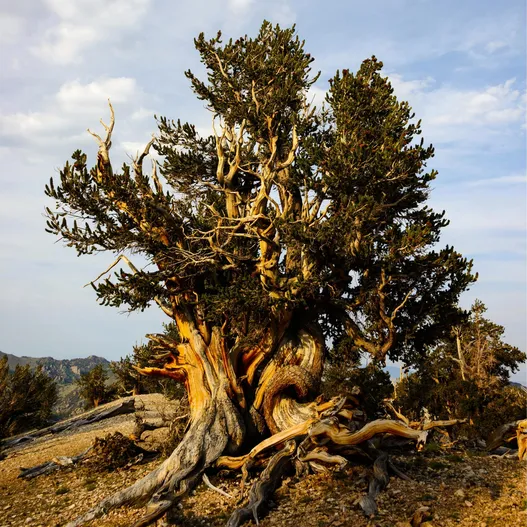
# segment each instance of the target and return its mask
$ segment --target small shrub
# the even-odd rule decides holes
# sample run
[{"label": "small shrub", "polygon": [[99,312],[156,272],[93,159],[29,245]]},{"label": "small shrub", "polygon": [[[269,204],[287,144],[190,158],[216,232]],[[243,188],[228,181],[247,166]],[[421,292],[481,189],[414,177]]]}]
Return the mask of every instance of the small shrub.
[{"label": "small shrub", "polygon": [[55,492],[56,495],[62,495],[66,494],[70,492],[70,490],[69,488],[65,486],[60,486],[62,487],[57,488]]},{"label": "small shrub", "polygon": [[31,370],[30,365],[22,366],[17,365],[13,371],[9,370],[7,356],[0,358],[0,438],[11,436],[35,427],[45,426],[51,416],[52,408],[56,401],[57,397],[56,383],[43,370],[41,366]]},{"label": "small shrub", "polygon": [[131,440],[119,432],[113,434],[109,434],[104,438],[96,438],[94,444],[94,453],[92,457],[92,463],[100,469],[110,471],[124,466],[144,451]]},{"label": "small shrub", "polygon": [[436,443],[429,443],[425,445],[424,450],[425,452],[432,453],[438,453],[442,450],[440,445]]},{"label": "small shrub", "polygon": [[108,374],[105,370],[103,364],[98,364],[93,369],[86,373],[81,375],[79,379],[76,380],[76,384],[80,387],[80,395],[85,401],[85,405],[86,409],[98,406],[115,398],[115,390],[111,387],[107,386],[106,382],[108,378]]},{"label": "small shrub", "polygon": [[460,463],[464,461],[462,456],[455,454],[450,454],[452,455],[448,455],[444,458],[451,462],[458,463]]}]

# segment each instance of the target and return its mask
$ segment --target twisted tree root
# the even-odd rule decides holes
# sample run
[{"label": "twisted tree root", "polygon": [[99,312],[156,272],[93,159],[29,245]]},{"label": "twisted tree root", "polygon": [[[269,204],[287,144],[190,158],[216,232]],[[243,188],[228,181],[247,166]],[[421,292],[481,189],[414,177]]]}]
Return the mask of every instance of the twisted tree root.
[{"label": "twisted tree root", "polygon": [[[294,462],[295,467],[303,472],[310,468],[314,471],[327,470],[325,465],[330,464],[344,467],[347,460],[336,452],[344,453],[355,445],[360,445],[377,435],[391,434],[417,441],[418,445],[426,441],[427,431],[413,429],[399,421],[382,419],[368,423],[356,430],[363,423],[352,421],[347,427],[338,420],[348,418],[344,399],[337,399],[324,403],[314,405],[315,416],[278,433],[261,442],[246,455],[236,457],[222,456],[228,449],[234,433],[243,424],[232,422],[238,414],[230,413],[231,403],[227,397],[221,397],[206,404],[191,423],[189,430],[173,453],[162,465],[127,489],[105,499],[84,515],[69,523],[66,527],[79,527],[115,508],[125,505],[142,505],[148,502],[147,513],[132,527],[146,527],[171,511],[177,502],[182,497],[198,483],[207,468],[213,465],[233,469],[242,469],[246,476],[250,468],[265,463],[265,453],[274,448],[282,448],[271,459],[250,492],[249,504],[233,513],[228,523],[229,527],[236,527],[248,519],[253,518],[257,521],[266,501],[277,487],[286,469]],[[385,485],[384,475],[388,461],[381,455],[374,465],[374,477],[370,485],[370,492],[363,500],[363,507],[367,514],[376,514],[375,498]]]},{"label": "twisted tree root", "polygon": [[251,489],[247,506],[236,510],[231,516],[226,527],[238,527],[251,518],[253,518],[258,526],[259,520],[258,515],[262,510],[267,500],[277,488],[286,469],[290,466],[293,456],[296,451],[296,441],[289,441],[282,450],[275,454],[270,460],[266,468]]}]

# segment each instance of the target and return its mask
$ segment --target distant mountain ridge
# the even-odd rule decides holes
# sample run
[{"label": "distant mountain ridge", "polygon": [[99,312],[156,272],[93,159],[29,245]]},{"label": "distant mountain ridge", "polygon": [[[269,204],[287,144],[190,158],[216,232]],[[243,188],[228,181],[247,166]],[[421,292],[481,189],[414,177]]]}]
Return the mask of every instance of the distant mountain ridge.
[{"label": "distant mountain ridge", "polygon": [[24,356],[20,357],[0,351],[0,358],[7,355],[8,361],[9,369],[14,370],[17,365],[24,366],[29,364],[32,369],[41,364],[44,372],[55,380],[59,384],[70,384],[74,382],[83,374],[88,372],[100,363],[106,368],[104,369],[109,369],[110,362],[104,358],[93,355],[86,358],[66,359],[61,360],[48,357],[37,358]]},{"label": "distant mountain ridge", "polygon": [[43,357],[39,358],[23,356],[19,357],[14,355],[5,353],[0,351],[0,359],[6,355],[8,359],[9,370],[14,370],[17,365],[24,366],[28,364],[32,368],[42,365],[43,371],[56,381],[58,398],[53,411],[54,417],[62,419],[81,413],[84,409],[84,402],[80,396],[80,387],[74,382],[83,374],[87,373],[96,366],[101,363],[109,375],[109,382],[113,382],[116,378],[110,370],[110,362],[104,358],[92,355],[86,358],[66,359],[61,360],[50,357]]}]

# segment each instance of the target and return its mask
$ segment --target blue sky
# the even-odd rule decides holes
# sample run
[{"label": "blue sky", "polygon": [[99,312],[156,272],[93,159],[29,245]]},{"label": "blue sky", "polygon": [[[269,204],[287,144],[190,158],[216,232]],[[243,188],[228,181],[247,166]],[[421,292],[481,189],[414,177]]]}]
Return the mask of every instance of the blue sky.
[{"label": "blue sky", "polygon": [[[42,187],[77,147],[86,151],[93,159],[97,148],[85,128],[97,129],[99,117],[107,117],[106,98],[111,97],[117,116],[113,153],[116,164],[143,147],[155,130],[154,114],[191,121],[207,131],[211,119],[201,103],[193,97],[183,70],[202,71],[192,40],[201,31],[212,37],[219,28],[228,36],[255,34],[264,18],[285,25],[295,24],[322,75],[312,93],[320,101],[336,68],[356,70],[363,59],[375,54],[383,63],[398,95],[409,101],[422,123],[425,141],[435,144],[437,156],[431,165],[440,171],[430,199],[434,208],[446,210],[451,223],[441,239],[474,260],[481,279],[461,300],[465,307],[478,297],[488,305],[488,316],[506,327],[507,341],[526,350],[526,196],[525,121],[526,95],[525,2],[521,0],[484,1],[416,0],[329,1],[183,0],[20,0],[16,3],[0,1],[0,40],[2,63],[0,116],[0,350],[13,354],[67,358],[97,354],[113,360],[127,353],[148,332],[157,332],[165,318],[155,308],[142,314],[122,315],[117,310],[98,306],[91,288],[82,288],[113,260],[110,254],[80,258],[44,232],[43,210],[47,203]],[[525,368],[515,379],[525,380]]]}]

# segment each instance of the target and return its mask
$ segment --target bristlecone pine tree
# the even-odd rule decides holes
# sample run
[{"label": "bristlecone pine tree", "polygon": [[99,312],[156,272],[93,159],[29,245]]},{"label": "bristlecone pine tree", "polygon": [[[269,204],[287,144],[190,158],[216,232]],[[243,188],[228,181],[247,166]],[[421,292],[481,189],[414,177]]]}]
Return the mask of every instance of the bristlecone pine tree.
[{"label": "bristlecone pine tree", "polygon": [[[309,89],[318,77],[311,72],[312,59],[293,30],[264,23],[258,35],[223,43],[220,34],[208,41],[202,34],[194,42],[208,73],[206,82],[186,71],[193,90],[211,112],[214,134],[201,138],[193,125],[159,118],[159,134],[131,164],[114,173],[109,156],[114,122],[113,108],[104,138],[92,133],[99,145],[96,167],[88,170],[86,155],[77,150],[61,172],[58,184],[51,180],[45,193],[56,201],[56,210],[47,209],[48,229],[82,254],[109,250],[128,266],[93,286],[102,304],[142,310],[154,301],[178,327],[180,340],[150,335],[167,357],[164,368],[144,367],[141,373],[167,377],[186,384],[191,414],[188,432],[174,452],[158,469],[134,485],[110,497],[69,525],[78,526],[120,505],[149,503],[146,516],[136,525],[148,525],[172,510],[175,504],[211,466],[236,469],[267,466],[251,492],[249,504],[233,514],[227,525],[235,526],[255,517],[290,461],[300,470],[343,461],[334,455],[383,432],[421,440],[425,433],[391,419],[362,424],[353,423],[353,409],[342,397],[324,402],[318,396],[326,342],[347,335],[356,347],[381,361],[386,357],[412,359],[463,316],[456,306],[459,294],[474,280],[470,263],[451,248],[433,249],[447,220],[425,205],[435,173],[425,168],[434,151],[417,140],[421,130],[406,102],[398,102],[388,80],[380,74],[382,63],[374,58],[366,60],[355,75],[346,70],[332,78],[323,111],[311,106]],[[160,171],[144,172],[143,163],[152,145],[164,160]],[[152,264],[144,269],[136,268],[125,255],[140,253]],[[318,445],[324,437],[330,440],[323,451]],[[268,460],[275,447],[283,447]]]}]

